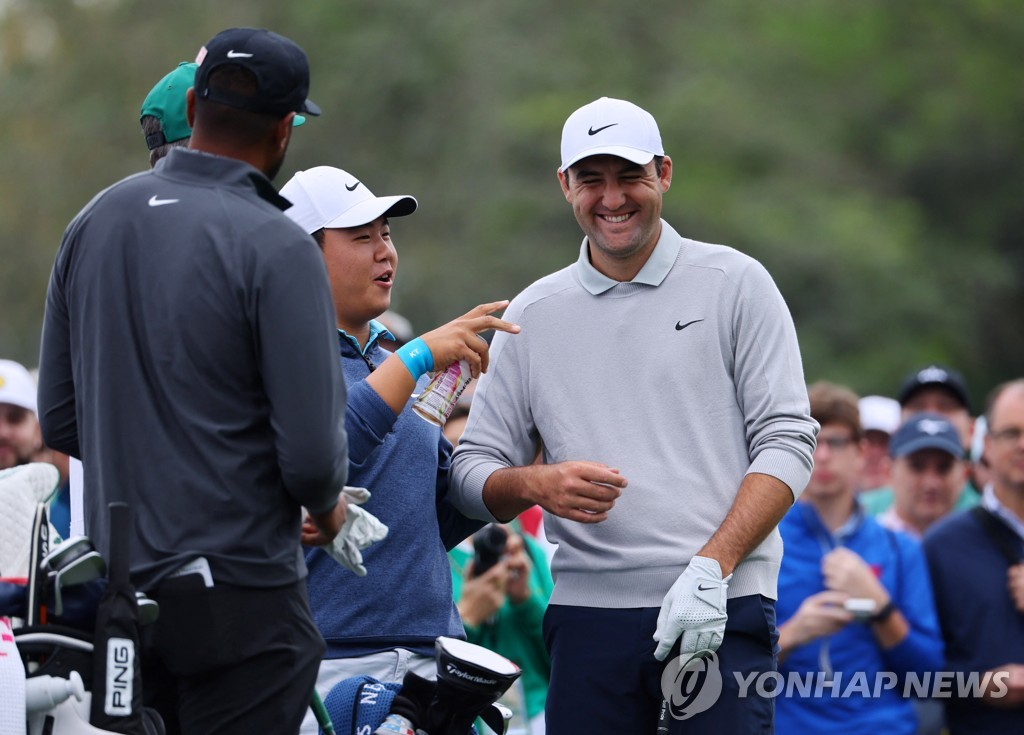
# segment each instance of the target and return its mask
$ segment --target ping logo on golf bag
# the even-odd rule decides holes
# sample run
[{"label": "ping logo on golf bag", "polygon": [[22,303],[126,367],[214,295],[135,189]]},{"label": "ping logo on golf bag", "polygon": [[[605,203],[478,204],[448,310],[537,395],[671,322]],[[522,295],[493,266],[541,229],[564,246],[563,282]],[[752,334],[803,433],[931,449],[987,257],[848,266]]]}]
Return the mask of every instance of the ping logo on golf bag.
[{"label": "ping logo on golf bag", "polygon": [[135,646],[134,641],[124,638],[109,638],[107,648],[106,689],[105,693],[104,712],[110,716],[128,716],[132,714],[132,706],[134,683],[134,672]]}]

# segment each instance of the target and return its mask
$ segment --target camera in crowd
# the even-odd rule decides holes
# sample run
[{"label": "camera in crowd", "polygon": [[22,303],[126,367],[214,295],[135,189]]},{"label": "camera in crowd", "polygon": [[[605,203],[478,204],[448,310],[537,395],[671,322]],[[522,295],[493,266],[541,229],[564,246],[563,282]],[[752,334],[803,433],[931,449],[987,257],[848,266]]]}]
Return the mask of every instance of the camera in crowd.
[{"label": "camera in crowd", "polygon": [[489,523],[472,536],[474,551],[472,571],[474,577],[479,577],[499,562],[505,552],[508,540],[508,531],[499,524]]}]

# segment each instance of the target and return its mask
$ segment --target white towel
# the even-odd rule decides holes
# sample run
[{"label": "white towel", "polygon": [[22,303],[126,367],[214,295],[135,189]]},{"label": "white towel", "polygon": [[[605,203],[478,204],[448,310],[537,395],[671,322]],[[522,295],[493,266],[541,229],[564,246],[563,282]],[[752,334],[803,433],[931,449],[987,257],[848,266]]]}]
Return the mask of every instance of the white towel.
[{"label": "white towel", "polygon": [[7,617],[0,617],[0,733],[15,735],[24,735],[26,731],[25,680],[25,671],[15,642],[10,621]]}]

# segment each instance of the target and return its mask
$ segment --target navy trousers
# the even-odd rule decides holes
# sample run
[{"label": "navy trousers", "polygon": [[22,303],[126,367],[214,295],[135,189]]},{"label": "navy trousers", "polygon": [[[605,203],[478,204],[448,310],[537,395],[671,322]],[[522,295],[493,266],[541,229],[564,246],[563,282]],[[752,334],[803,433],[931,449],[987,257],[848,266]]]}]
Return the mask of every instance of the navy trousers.
[{"label": "navy trousers", "polygon": [[[654,636],[659,608],[612,609],[549,605],[544,622],[544,638],[553,662],[546,706],[547,735],[656,734],[663,703],[662,675],[668,663],[678,657],[678,643],[664,663],[653,657],[655,646]],[[729,599],[725,639],[716,653],[713,672],[708,671],[679,685],[690,694],[679,693],[674,699],[677,713],[686,717],[680,720],[668,714],[661,718],[665,731],[673,735],[703,733],[755,735],[773,733],[773,700],[756,696],[751,687],[746,698],[739,698],[740,687],[734,673],[749,681],[749,674],[777,670],[777,633],[774,602],[759,595]],[[721,681],[721,694],[714,696],[712,676]],[[706,683],[709,689],[700,700],[699,687]],[[684,701],[697,706],[679,706]]]}]

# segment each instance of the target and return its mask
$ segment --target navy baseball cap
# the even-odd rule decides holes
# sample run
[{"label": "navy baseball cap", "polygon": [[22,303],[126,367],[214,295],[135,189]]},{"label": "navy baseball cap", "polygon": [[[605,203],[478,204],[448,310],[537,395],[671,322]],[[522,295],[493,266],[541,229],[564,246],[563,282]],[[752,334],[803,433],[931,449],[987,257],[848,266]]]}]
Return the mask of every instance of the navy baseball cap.
[{"label": "navy baseball cap", "polygon": [[[233,28],[220,32],[202,48],[196,58],[195,93],[197,97],[255,112],[282,115],[293,112],[316,116],[321,114],[320,108],[307,98],[310,80],[308,59],[303,49],[289,39],[265,29]],[[228,64],[241,66],[254,74],[259,85],[256,93],[249,96],[209,89],[209,76],[213,70]]]},{"label": "navy baseball cap", "polygon": [[935,449],[943,451],[958,459],[963,457],[964,452],[958,432],[951,422],[941,414],[924,412],[912,415],[890,438],[889,454],[894,458],[899,458],[924,449]]},{"label": "navy baseball cap", "polygon": [[[160,121],[162,131],[146,136],[146,143],[149,150],[190,137],[192,132],[188,122],[186,108],[186,91],[193,87],[197,64],[193,62],[181,62],[177,67],[158,82],[144,100],[139,119],[148,115],[155,117]],[[293,127],[301,126],[306,121],[302,115],[296,115],[293,120]]]},{"label": "navy baseball cap", "polygon": [[905,405],[910,398],[920,390],[926,387],[938,387],[944,389],[956,398],[959,403],[969,411],[971,406],[965,381],[960,373],[940,365],[933,364],[907,375],[904,379],[897,398],[901,406]]}]

